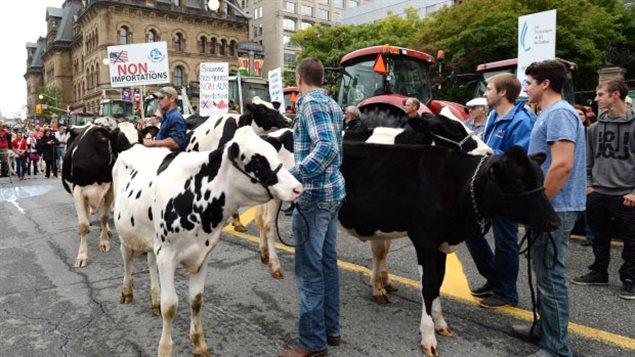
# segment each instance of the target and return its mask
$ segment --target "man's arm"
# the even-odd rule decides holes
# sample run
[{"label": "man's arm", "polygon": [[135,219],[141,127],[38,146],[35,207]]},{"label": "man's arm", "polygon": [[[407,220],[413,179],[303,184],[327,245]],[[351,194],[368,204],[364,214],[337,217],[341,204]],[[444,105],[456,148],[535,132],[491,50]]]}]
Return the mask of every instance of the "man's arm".
[{"label": "man's arm", "polygon": [[592,130],[588,128],[586,138],[586,157],[587,161],[586,165],[587,181],[587,194],[591,194],[594,190],[592,186],[592,170],[594,163],[594,146],[592,142],[593,137]]},{"label": "man's arm", "polygon": [[173,138],[169,137],[167,138],[162,140],[158,140],[144,139],[143,144],[144,146],[149,147],[166,147],[170,149],[171,150],[180,150],[179,146]]},{"label": "man's arm", "polygon": [[553,142],[550,146],[552,161],[547,172],[544,185],[547,197],[551,200],[555,198],[567,181],[573,168],[574,160],[574,152],[576,143],[565,140]]}]

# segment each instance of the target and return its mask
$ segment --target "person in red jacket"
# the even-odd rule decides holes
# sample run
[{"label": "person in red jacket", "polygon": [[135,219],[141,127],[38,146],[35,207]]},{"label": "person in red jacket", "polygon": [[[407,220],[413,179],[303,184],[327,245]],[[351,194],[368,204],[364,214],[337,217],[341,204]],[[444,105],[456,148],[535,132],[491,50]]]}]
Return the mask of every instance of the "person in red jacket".
[{"label": "person in red jacket", "polygon": [[13,140],[12,144],[12,148],[17,157],[16,160],[16,166],[17,174],[20,180],[26,180],[25,176],[27,169],[26,165],[27,147],[28,149],[27,140],[23,136],[22,132],[17,132],[16,139]]},{"label": "person in red jacket", "polygon": [[8,177],[9,173],[9,154],[8,149],[9,151],[11,143],[10,140],[10,134],[6,124],[4,122],[0,122],[0,177]]}]

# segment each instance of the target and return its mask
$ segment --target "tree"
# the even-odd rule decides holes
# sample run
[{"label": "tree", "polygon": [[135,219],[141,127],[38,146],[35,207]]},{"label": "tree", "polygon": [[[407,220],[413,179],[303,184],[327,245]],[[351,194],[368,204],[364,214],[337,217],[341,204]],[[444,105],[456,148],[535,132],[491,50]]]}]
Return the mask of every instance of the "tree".
[{"label": "tree", "polygon": [[[37,89],[37,103],[40,104],[46,105],[47,109],[43,109],[42,114],[37,115],[38,118],[43,119],[47,122],[50,122],[53,115],[58,116],[64,112],[65,112],[65,108],[59,108],[62,102],[63,96],[62,90],[58,87],[54,86],[42,86]],[[39,99],[40,94],[43,98]]]}]

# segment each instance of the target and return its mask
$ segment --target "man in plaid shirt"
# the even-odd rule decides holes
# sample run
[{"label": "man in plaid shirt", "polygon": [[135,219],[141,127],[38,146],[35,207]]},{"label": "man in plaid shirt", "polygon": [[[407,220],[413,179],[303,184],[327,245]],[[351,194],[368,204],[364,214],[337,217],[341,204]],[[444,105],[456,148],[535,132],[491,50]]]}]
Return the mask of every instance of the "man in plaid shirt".
[{"label": "man in plaid shirt", "polygon": [[304,192],[298,201],[292,217],[292,228],[296,243],[303,243],[295,249],[295,271],[301,300],[299,330],[299,343],[289,350],[282,352],[280,356],[319,356],[327,354],[327,344],[333,346],[339,345],[341,332],[339,321],[339,281],[336,250],[337,224],[337,214],[345,194],[344,179],[339,169],[342,161],[342,134],[344,119],[343,113],[337,103],[321,89],[324,73],[324,68],[321,62],[314,58],[305,58],[296,69],[296,80],[301,96],[298,102],[298,114],[294,127],[294,158],[297,165],[289,171],[303,184]]}]

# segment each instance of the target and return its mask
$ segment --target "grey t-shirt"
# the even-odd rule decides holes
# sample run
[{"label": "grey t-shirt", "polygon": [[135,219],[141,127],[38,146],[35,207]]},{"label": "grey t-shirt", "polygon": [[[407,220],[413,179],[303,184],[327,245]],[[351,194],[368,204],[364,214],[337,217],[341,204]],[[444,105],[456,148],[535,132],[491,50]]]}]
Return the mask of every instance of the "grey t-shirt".
[{"label": "grey t-shirt", "polygon": [[558,212],[571,211],[584,211],[586,204],[586,153],[585,134],[583,124],[579,119],[575,110],[568,102],[561,100],[541,111],[532,131],[528,150],[528,154],[545,153],[548,157],[541,167],[545,176],[552,162],[550,145],[557,141],[569,141],[575,143],[573,168],[566,183],[561,190],[551,202],[554,210]]}]

